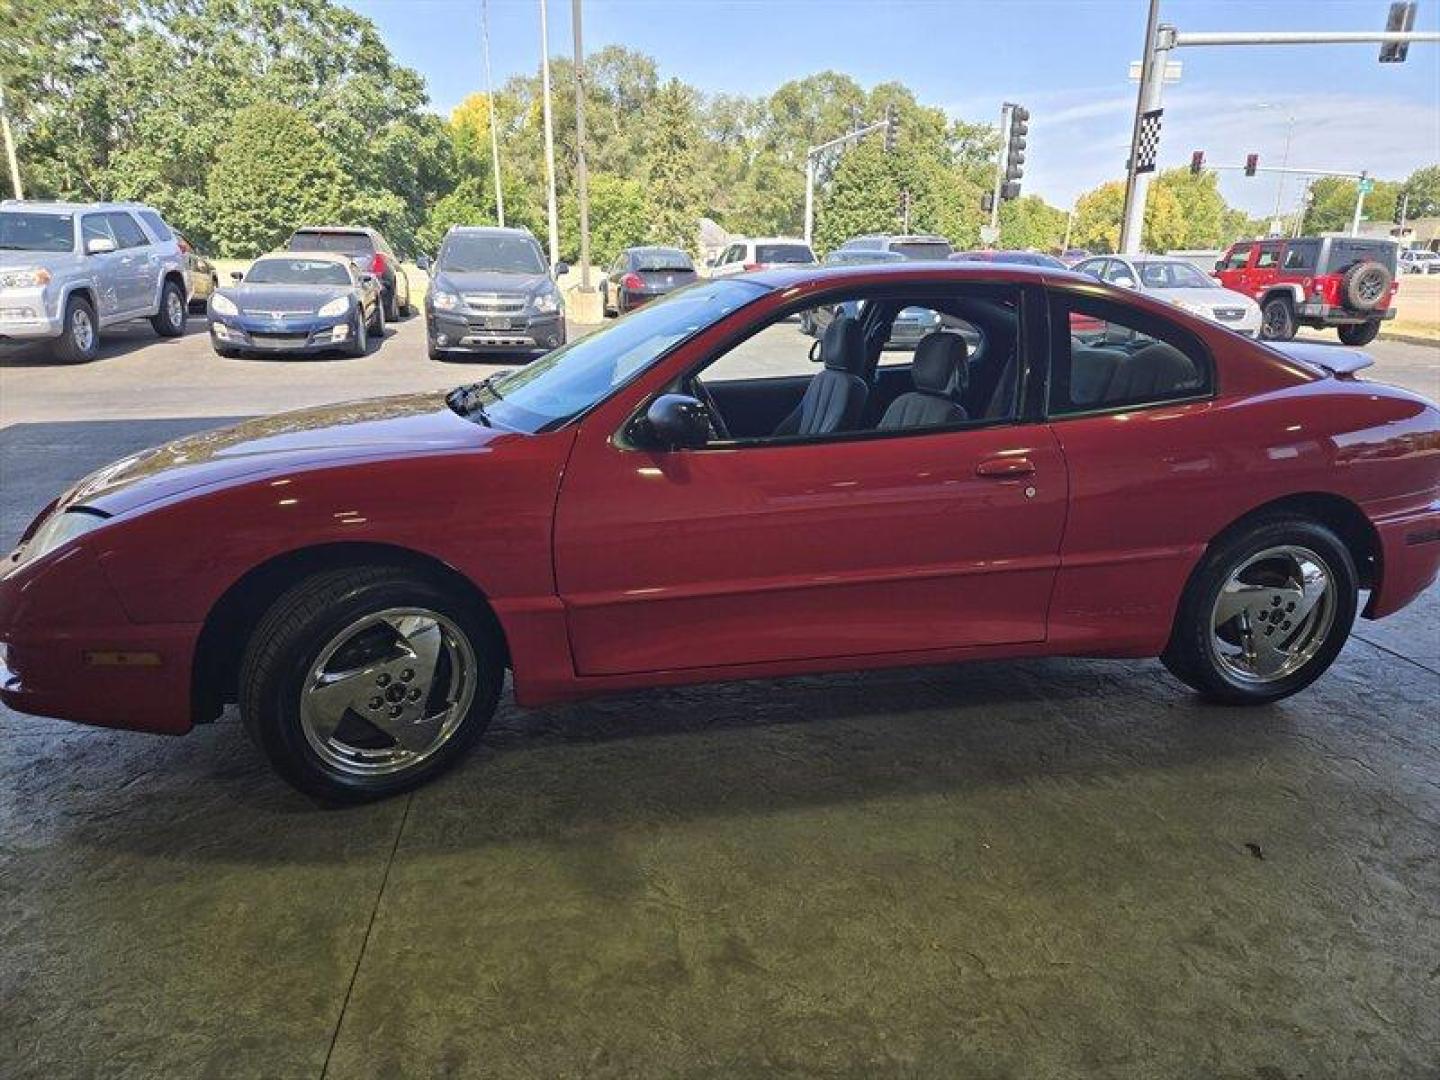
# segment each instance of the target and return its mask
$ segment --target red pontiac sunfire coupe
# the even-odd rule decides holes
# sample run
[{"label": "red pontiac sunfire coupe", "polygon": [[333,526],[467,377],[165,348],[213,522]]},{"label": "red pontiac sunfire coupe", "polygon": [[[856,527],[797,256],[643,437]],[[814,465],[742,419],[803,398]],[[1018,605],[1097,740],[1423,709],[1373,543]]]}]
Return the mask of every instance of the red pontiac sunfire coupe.
[{"label": "red pontiac sunfire coupe", "polygon": [[1255,343],[1161,302],[1061,271],[995,265],[915,264],[780,270],[695,284],[522,368],[455,391],[344,404],[256,420],[135,455],[89,476],[40,513],[0,572],[0,698],[19,711],[177,735],[236,701],[254,739],[289,782],[332,800],[381,797],[424,781],[455,760],[485,729],[509,667],[520,704],[675,683],[1045,654],[1161,658],[1174,676],[1213,700],[1264,704],[1303,689],[1336,658],[1366,589],[1365,617],[1380,618],[1410,602],[1435,579],[1440,561],[1440,411],[1419,396],[1353,377],[1369,358],[1340,346]]}]

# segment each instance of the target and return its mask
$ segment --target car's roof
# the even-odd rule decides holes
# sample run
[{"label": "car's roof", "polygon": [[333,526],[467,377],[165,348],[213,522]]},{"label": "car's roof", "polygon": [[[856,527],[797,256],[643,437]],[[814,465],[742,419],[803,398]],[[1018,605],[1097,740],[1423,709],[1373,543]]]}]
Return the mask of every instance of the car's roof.
[{"label": "car's roof", "polygon": [[891,278],[901,281],[917,279],[948,280],[979,280],[1041,283],[1047,281],[1075,282],[1093,286],[1099,284],[1091,277],[1058,267],[1026,265],[1022,263],[926,261],[907,260],[899,263],[867,263],[855,265],[838,264],[825,266],[795,265],[747,273],[739,277],[773,289],[786,289],[818,284],[837,284],[849,281],[864,283]]},{"label": "car's roof", "polygon": [[810,247],[808,242],[802,238],[798,237],[772,236],[762,236],[760,237],[737,237],[732,239],[731,243],[772,244],[792,244]]},{"label": "car's roof", "polygon": [[61,214],[71,214],[82,211],[137,210],[154,210],[149,205],[135,202],[96,202],[88,203],[54,200],[23,200],[7,199],[0,203],[0,212],[31,212]]},{"label": "car's roof", "polygon": [[676,245],[637,245],[624,249],[624,251],[637,253],[644,252],[678,252],[685,253],[683,248]]},{"label": "car's roof", "polygon": [[458,226],[453,226],[448,230],[447,235],[457,234],[471,236],[490,236],[535,239],[534,234],[528,229],[522,228],[491,226]]}]

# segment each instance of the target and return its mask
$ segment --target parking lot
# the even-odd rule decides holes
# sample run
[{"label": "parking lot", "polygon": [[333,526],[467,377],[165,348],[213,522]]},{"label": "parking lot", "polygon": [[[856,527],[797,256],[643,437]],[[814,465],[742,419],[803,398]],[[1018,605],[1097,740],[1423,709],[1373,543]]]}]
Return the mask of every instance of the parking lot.
[{"label": "parking lot", "polygon": [[[0,1076],[732,1076],[752,1074],[1318,1078],[1434,1076],[1440,1052],[1440,588],[1417,604],[1384,623],[1362,623],[1336,666],[1311,689],[1272,708],[1236,711],[1201,704],[1152,661],[1037,660],[666,690],[529,712],[505,703],[477,753],[441,780],[406,797],[359,809],[321,811],[274,777],[233,716],[176,740],[0,715]],[[408,319],[364,359],[220,360],[195,318],[186,337],[160,342],[144,323],[110,336],[95,363],[57,368],[26,352],[0,356],[0,542],[9,547],[32,514],[77,477],[122,454],[230,418],[348,398],[456,385],[494,368],[426,359],[422,319]],[[1374,375],[1440,398],[1440,348],[1380,340]]]}]

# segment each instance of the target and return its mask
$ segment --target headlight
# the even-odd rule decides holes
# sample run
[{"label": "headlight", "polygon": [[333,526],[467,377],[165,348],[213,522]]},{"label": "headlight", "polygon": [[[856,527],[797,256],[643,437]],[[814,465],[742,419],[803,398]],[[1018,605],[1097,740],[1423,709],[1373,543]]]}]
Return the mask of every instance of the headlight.
[{"label": "headlight", "polygon": [[457,309],[460,305],[460,298],[457,294],[441,290],[436,290],[431,293],[433,306],[439,310],[449,311]]},{"label": "headlight", "polygon": [[316,314],[320,317],[330,317],[343,315],[348,313],[352,302],[348,296],[341,296],[321,306]]},{"label": "headlight", "polygon": [[211,308],[214,313],[230,316],[239,316],[239,308],[232,300],[222,294],[216,293],[211,300]]},{"label": "headlight", "polygon": [[11,270],[0,272],[0,287],[9,288],[25,288],[42,287],[52,281],[52,276],[49,270],[42,267],[36,267]]},{"label": "headlight", "polygon": [[73,509],[53,514],[38,527],[21,549],[20,562],[24,563],[40,557],[68,542],[105,524],[108,518],[92,511]]},{"label": "headlight", "polygon": [[553,292],[545,292],[536,295],[532,300],[532,307],[537,313],[548,314],[558,311],[559,307],[558,296]]}]

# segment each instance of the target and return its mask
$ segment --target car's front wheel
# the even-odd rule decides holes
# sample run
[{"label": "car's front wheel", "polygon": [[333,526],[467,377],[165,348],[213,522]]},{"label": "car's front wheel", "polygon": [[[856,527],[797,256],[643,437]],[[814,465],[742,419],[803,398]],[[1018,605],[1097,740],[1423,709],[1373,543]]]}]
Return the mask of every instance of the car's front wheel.
[{"label": "car's front wheel", "polygon": [[1292,302],[1286,297],[1272,297],[1263,304],[1262,311],[1261,337],[1264,339],[1286,341],[1294,338],[1297,327],[1295,314]]},{"label": "car's front wheel", "polygon": [[503,652],[492,624],[478,610],[419,574],[374,565],[323,572],[306,579],[278,598],[256,627],[245,652],[240,677],[240,708],[248,731],[284,779],[306,793],[331,801],[357,802],[386,797],[423,783],[451,764],[481,734],[493,714],[503,680]]},{"label": "car's front wheel", "polygon": [[1358,581],[1354,561],[1344,542],[1329,528],[1312,520],[1285,515],[1260,519],[1215,543],[1186,588],[1162,662],[1175,676],[1210,699],[1229,704],[1265,704],[1298,692],[1323,674],[1344,646],[1357,611]]},{"label": "car's front wheel", "polygon": [[90,361],[98,354],[99,336],[94,308],[84,297],[72,296],[66,303],[61,336],[54,345],[53,354],[61,363],[77,363]]},{"label": "car's front wheel", "polygon": [[1378,320],[1370,320],[1363,323],[1342,325],[1338,327],[1338,335],[1341,342],[1348,346],[1362,346],[1370,343],[1378,336],[1381,324]]}]

